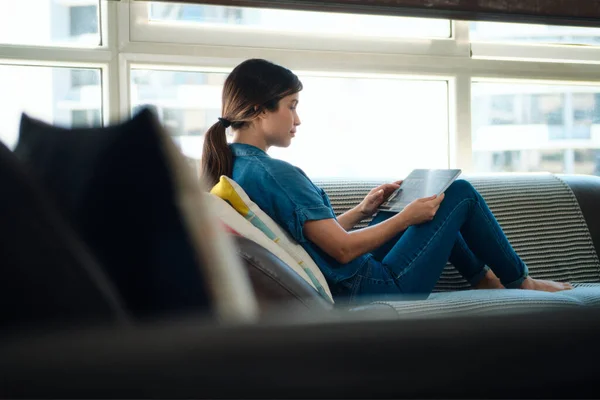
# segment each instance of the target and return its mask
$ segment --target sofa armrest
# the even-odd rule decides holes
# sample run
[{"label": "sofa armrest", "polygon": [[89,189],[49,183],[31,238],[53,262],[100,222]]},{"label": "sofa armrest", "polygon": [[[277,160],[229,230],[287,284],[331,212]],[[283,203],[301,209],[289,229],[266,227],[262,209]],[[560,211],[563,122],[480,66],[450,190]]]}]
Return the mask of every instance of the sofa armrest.
[{"label": "sofa armrest", "polygon": [[246,267],[258,300],[260,308],[263,313],[274,308],[279,309],[284,304],[297,310],[331,310],[334,305],[321,297],[316,290],[277,257],[263,247],[248,239],[237,235],[235,239],[238,247],[238,253]]},{"label": "sofa armrest", "polygon": [[600,177],[588,175],[564,175],[556,175],[565,182],[572,190],[578,202],[588,227],[597,254],[600,254],[600,206]]},{"label": "sofa armrest", "polygon": [[156,326],[133,329],[84,332],[71,331],[58,335],[20,334],[13,339],[0,341],[0,390],[4,398],[339,398],[512,398],[517,394],[522,398],[595,398],[599,387],[595,362],[599,356],[600,315],[596,308],[560,312],[464,318],[440,318],[380,321],[346,321],[298,323],[294,319],[267,326],[222,327],[170,322]]}]

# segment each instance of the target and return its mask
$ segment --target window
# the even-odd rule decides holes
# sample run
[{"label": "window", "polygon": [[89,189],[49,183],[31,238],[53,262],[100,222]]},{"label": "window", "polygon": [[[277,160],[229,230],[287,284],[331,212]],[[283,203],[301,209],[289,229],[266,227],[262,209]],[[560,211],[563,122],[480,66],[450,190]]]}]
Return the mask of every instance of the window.
[{"label": "window", "polygon": [[518,117],[515,112],[515,96],[509,95],[501,95],[503,94],[491,97],[490,114],[490,123],[493,125],[510,125],[515,123]]},{"label": "window", "polygon": [[450,37],[451,31],[450,22],[446,20],[415,18],[407,18],[350,14],[280,10],[203,5],[177,4],[156,2],[152,2],[149,7],[149,20],[174,23],[192,23],[206,25],[235,25],[255,28],[260,30],[361,36],[408,37],[433,37],[446,38]]},{"label": "window", "polygon": [[222,86],[227,75],[224,73],[135,69],[131,70],[131,103],[134,114],[140,107],[151,105],[184,154],[191,158],[200,159],[202,150],[203,135],[217,120],[220,116]]},{"label": "window", "polygon": [[302,123],[291,147],[287,149],[272,149],[271,154],[301,167],[310,177],[340,177],[401,179],[414,168],[446,168],[448,164],[448,85],[446,81],[410,80],[397,77],[349,77],[321,76],[307,73],[299,75],[305,87],[300,96],[298,111]]},{"label": "window", "polygon": [[16,140],[20,114],[23,110],[45,121],[65,125],[91,125],[123,120],[144,106],[152,106],[183,153],[196,163],[200,159],[204,134],[221,114],[221,88],[228,72],[245,58],[266,58],[287,67],[300,75],[305,84],[298,110],[303,123],[290,149],[272,149],[272,154],[302,167],[311,177],[400,178],[416,167],[462,168],[465,173],[500,171],[540,171],[600,174],[600,28],[586,28],[446,20],[203,5],[169,1],[105,0],[0,0],[0,139],[12,146]]},{"label": "window", "polygon": [[100,70],[84,70],[97,75],[96,84],[84,86],[73,86],[71,79],[73,71],[80,70],[76,68],[42,67],[18,65],[0,65],[0,87],[4,90],[0,91],[0,139],[11,148],[15,145],[17,140],[21,113],[25,112],[34,118],[38,118],[50,123],[54,123],[66,126],[89,126],[100,125],[102,120],[102,92],[100,83]]},{"label": "window", "polygon": [[[539,171],[593,174],[600,170],[600,163],[597,167],[595,155],[600,149],[599,99],[600,87],[529,84],[473,82],[473,153],[475,170],[482,172],[535,172]],[[498,99],[511,103],[512,107],[499,108]],[[497,124],[497,116],[501,111],[505,117],[502,124]]]},{"label": "window", "polygon": [[100,75],[97,70],[93,69],[71,69],[71,83],[72,87],[95,86],[100,85]]},{"label": "window", "polygon": [[404,54],[409,53],[426,54],[432,51],[448,54],[466,54],[466,46],[452,39],[452,22],[447,20],[368,15],[269,9],[265,8],[206,5],[151,1],[133,1],[129,3],[130,39],[138,42],[187,44],[244,48],[244,49],[311,50]]},{"label": "window", "polygon": [[550,44],[560,44],[600,46],[600,28],[589,28],[562,26],[534,25],[530,24],[507,23],[485,22],[475,22],[470,24],[470,31],[471,39],[475,41],[506,42],[526,43],[533,44],[537,43]]},{"label": "window", "polygon": [[98,11],[96,5],[91,5],[87,6],[70,6],[70,36],[76,37],[88,34],[96,34],[98,31]]},{"label": "window", "polygon": [[565,123],[564,117],[565,99],[565,94],[561,93],[551,93],[535,94],[531,94],[523,95],[523,100],[529,100],[529,104],[531,105],[531,112],[523,122],[526,124],[538,124],[563,126]]},{"label": "window", "polygon": [[74,1],[56,0],[22,0],[14,1],[0,1],[0,43],[11,44],[40,45],[66,45],[97,46],[101,44],[99,26],[99,0],[78,0]]},{"label": "window", "polygon": [[74,126],[101,126],[101,115],[100,110],[85,110],[78,110],[76,109],[71,111],[71,124]]},{"label": "window", "polygon": [[[446,81],[409,80],[395,77],[361,77],[321,76],[317,74],[300,74],[304,86],[298,109],[302,124],[292,146],[285,150],[273,148],[271,154],[301,167],[312,177],[344,177],[371,178],[385,176],[398,179],[416,166],[445,168],[448,164],[448,86]],[[200,159],[204,134],[220,117],[221,91],[226,74],[209,72],[146,71],[135,69],[131,72],[133,105],[152,104],[186,156]],[[179,83],[181,74],[198,76],[187,80],[194,83]],[[139,85],[139,75],[145,76],[147,84]]]}]

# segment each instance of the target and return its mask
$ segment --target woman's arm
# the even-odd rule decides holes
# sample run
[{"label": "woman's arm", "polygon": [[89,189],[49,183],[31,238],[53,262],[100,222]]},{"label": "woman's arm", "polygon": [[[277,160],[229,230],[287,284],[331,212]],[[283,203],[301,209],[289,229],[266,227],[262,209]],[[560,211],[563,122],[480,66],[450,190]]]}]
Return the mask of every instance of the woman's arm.
[{"label": "woman's arm", "polygon": [[357,206],[351,209],[337,218],[339,224],[344,230],[349,231],[361,221],[371,215],[364,214],[361,210],[361,205],[357,205]]},{"label": "woman's arm", "polygon": [[337,218],[339,223],[343,228],[344,230],[349,231],[361,221],[366,218],[372,216],[379,206],[397,189],[398,189],[402,181],[398,181],[396,182],[382,185],[370,191],[363,201],[358,205]]},{"label": "woman's arm", "polygon": [[404,210],[393,217],[373,226],[348,233],[335,219],[329,219],[314,221],[308,221],[304,224],[303,231],[305,237],[339,262],[345,264],[360,256],[376,249],[410,226],[419,224],[433,219],[444,197],[443,193],[439,198],[435,196],[428,198],[420,199],[408,205]]}]

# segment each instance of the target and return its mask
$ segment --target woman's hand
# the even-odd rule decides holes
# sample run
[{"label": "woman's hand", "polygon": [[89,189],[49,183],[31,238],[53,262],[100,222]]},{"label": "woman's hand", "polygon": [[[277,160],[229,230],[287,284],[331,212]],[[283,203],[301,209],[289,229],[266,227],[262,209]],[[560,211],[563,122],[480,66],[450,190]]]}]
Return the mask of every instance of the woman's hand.
[{"label": "woman's hand", "polygon": [[431,221],[436,214],[445,195],[443,193],[437,197],[436,195],[426,198],[415,200],[404,208],[401,213],[405,214],[410,225],[416,225]]},{"label": "woman's hand", "polygon": [[369,217],[373,215],[377,209],[393,192],[399,188],[402,181],[397,181],[395,182],[382,185],[374,189],[372,189],[362,202],[359,204],[358,208],[361,213],[364,217]]}]

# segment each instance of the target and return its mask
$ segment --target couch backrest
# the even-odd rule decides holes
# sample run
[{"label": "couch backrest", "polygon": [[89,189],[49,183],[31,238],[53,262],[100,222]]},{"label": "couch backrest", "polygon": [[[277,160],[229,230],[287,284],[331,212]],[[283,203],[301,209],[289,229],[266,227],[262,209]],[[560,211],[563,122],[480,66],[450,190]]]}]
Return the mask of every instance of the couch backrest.
[{"label": "couch backrest", "polygon": [[600,176],[573,174],[561,174],[556,176],[567,184],[574,194],[585,219],[592,239],[594,243],[597,254],[600,254],[600,207],[597,206],[600,202]]},{"label": "couch backrest", "polygon": [[[529,267],[531,275],[538,278],[564,280],[572,282],[600,282],[600,264],[585,220],[574,194],[565,182],[553,175],[545,174],[509,174],[470,176],[463,175],[482,195],[499,222],[514,248]],[[361,201],[370,189],[382,183],[381,181],[320,180],[314,182],[327,192],[337,215],[341,214]],[[442,291],[465,289],[469,286],[452,265],[448,264],[435,290]],[[366,226],[370,221],[366,220],[356,228]]]}]

